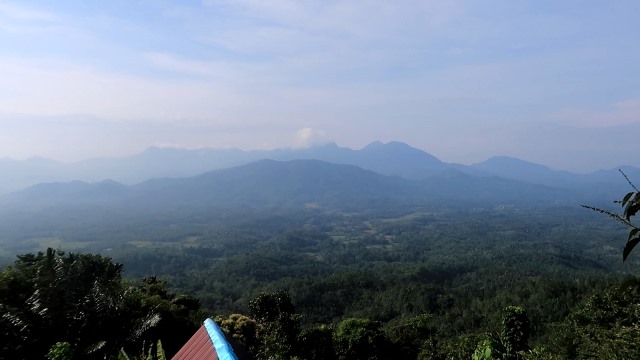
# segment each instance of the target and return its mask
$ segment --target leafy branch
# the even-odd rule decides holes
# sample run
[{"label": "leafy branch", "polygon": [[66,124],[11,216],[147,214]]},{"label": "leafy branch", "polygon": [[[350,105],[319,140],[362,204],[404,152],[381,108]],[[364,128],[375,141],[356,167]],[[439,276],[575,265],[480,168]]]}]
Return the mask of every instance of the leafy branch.
[{"label": "leafy branch", "polygon": [[623,224],[631,229],[628,236],[627,242],[623,251],[623,261],[625,261],[631,252],[640,242],[640,228],[631,221],[631,218],[635,216],[640,210],[640,190],[633,184],[625,173],[621,170],[619,170],[634,191],[627,193],[622,200],[613,201],[615,203],[620,204],[623,209],[622,215],[608,210],[586,205],[582,205],[582,207],[604,214]]}]

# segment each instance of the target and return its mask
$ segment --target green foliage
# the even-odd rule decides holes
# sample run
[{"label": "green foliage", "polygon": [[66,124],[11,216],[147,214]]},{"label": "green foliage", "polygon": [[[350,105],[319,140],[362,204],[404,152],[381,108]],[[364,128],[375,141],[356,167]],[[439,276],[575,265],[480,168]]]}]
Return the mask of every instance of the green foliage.
[{"label": "green foliage", "polygon": [[[22,358],[24,353],[40,359],[58,341],[68,341],[82,358],[97,358],[120,348],[140,358],[156,353],[153,346],[161,337],[167,354],[172,354],[190,337],[205,316],[199,304],[209,309],[207,313],[226,314],[216,319],[230,338],[245,347],[257,358],[298,359],[372,358],[435,359],[469,359],[476,350],[491,348],[491,356],[501,359],[508,354],[534,359],[583,358],[594,354],[606,358],[634,358],[631,339],[635,334],[632,298],[623,301],[611,294],[587,306],[585,300],[618,282],[635,268],[633,256],[623,265],[612,240],[623,233],[603,217],[586,218],[580,209],[548,209],[510,208],[506,210],[472,209],[366,212],[345,214],[326,211],[303,211],[292,214],[232,214],[220,224],[201,224],[208,219],[175,219],[175,227],[160,222],[154,229],[153,245],[141,247],[115,245],[108,253],[134,271],[134,276],[155,273],[160,276],[124,281],[117,279],[113,290],[101,292],[116,295],[108,307],[110,295],[96,296],[94,301],[104,312],[91,314],[103,325],[98,329],[72,338],[66,323],[51,323],[50,339],[39,333],[43,320],[37,312],[25,310],[38,282],[44,291],[32,299],[53,299],[46,319],[55,319],[56,296],[44,296],[50,278],[57,287],[70,283],[45,274],[72,274],[52,265],[47,273],[45,255],[28,254],[0,274],[0,324],[2,335],[0,358]],[[507,332],[499,310],[516,303],[527,309],[531,350],[514,351],[523,334]],[[337,323],[350,318],[361,319],[362,332],[354,325],[339,342]],[[487,333],[496,333],[483,348],[479,340]],[[127,239],[146,238],[141,231],[134,231]],[[589,315],[589,321],[579,322],[579,310]],[[83,283],[94,276],[75,276]],[[380,339],[364,349],[370,337]],[[587,339],[598,339],[600,350]],[[79,341],[90,345],[77,347]]]},{"label": "green foliage", "polygon": [[228,318],[218,317],[217,316],[216,321],[222,330],[238,344],[250,351],[255,351],[255,347],[257,346],[257,325],[256,321],[244,315],[238,314],[231,314]]},{"label": "green foliage", "polygon": [[522,359],[525,360],[564,360],[565,358],[553,353],[549,349],[542,347],[537,347],[529,352],[525,352],[521,353]]},{"label": "green foliage", "polygon": [[122,265],[112,262],[109,258],[91,254],[72,254],[48,249],[45,253],[21,255],[13,265],[0,272],[0,308],[2,312],[0,319],[0,333],[3,339],[0,358],[41,358],[51,351],[52,356],[61,353],[64,349],[65,343],[75,350],[76,356],[85,359],[101,359],[118,353],[121,348],[140,348],[147,342],[155,355],[157,351],[157,339],[166,336],[172,340],[172,346],[181,346],[197,328],[188,317],[200,307],[194,298],[171,294],[164,289],[166,284],[154,278],[148,278],[133,286],[126,286],[121,279]]},{"label": "green foliage", "polygon": [[298,354],[301,359],[312,360],[336,360],[337,357],[333,342],[333,331],[331,327],[326,325],[321,325],[302,330],[298,338]]},{"label": "green foliage", "polygon": [[249,304],[249,312],[251,317],[260,323],[266,323],[278,320],[280,317],[292,314],[296,311],[292,303],[288,292],[284,291],[279,291],[275,293],[270,293],[262,292],[254,299]]},{"label": "green foliage", "polygon": [[640,298],[634,293],[617,289],[610,289],[594,295],[572,313],[567,320],[554,331],[556,335],[550,347],[557,354],[565,358],[582,359],[598,358],[603,359],[635,359],[640,358],[640,347],[636,344],[640,336]]},{"label": "green foliage", "polygon": [[118,360],[167,360],[166,354],[163,348],[161,340],[158,340],[153,346],[149,346],[147,352],[144,351],[145,346],[144,345],[140,357],[130,356],[127,353],[123,348],[118,352],[117,357]]},{"label": "green foliage", "polygon": [[[397,351],[426,359],[470,358],[481,334],[499,330],[501,319],[500,310],[511,304],[520,304],[529,314],[531,344],[549,348],[557,327],[577,305],[590,295],[609,285],[616,284],[627,269],[618,261],[619,255],[612,242],[618,229],[604,218],[596,216],[586,219],[581,209],[529,209],[509,208],[505,210],[484,209],[424,212],[337,213],[314,211],[269,216],[255,213],[247,215],[241,220],[231,215],[228,222],[213,230],[196,225],[184,227],[184,235],[198,240],[181,246],[154,247],[147,249],[114,249],[112,254],[141,274],[157,272],[177,291],[196,295],[204,306],[219,314],[246,314],[256,321],[256,332],[260,334],[259,346],[270,329],[251,314],[250,306],[257,293],[273,294],[278,289],[288,289],[290,304],[278,303],[278,297],[269,297],[253,310],[267,323],[277,318],[258,308],[277,309],[294,306],[301,326],[313,329],[318,324],[336,324],[344,318],[363,318],[379,322]],[[393,340],[392,327],[421,314],[429,314],[426,323],[429,331],[404,342]],[[299,343],[273,353],[291,352],[302,358],[301,336],[288,344]],[[171,230],[171,236],[180,238],[179,231]]]},{"label": "green foliage", "polygon": [[[14,353],[29,357],[42,357],[55,342],[68,342],[71,346],[87,356],[99,355],[104,351],[118,345],[123,341],[122,334],[117,335],[115,327],[121,314],[119,306],[123,289],[121,282],[122,265],[113,263],[107,258],[89,254],[66,254],[49,248],[45,253],[31,254],[20,256],[13,266],[4,270],[0,280],[0,306],[5,314],[0,321],[0,329],[4,338],[9,340],[9,348],[2,349],[4,354]],[[115,334],[108,334],[109,329]]]},{"label": "green foliage", "polygon": [[479,342],[477,347],[472,355],[472,360],[490,360],[494,359],[493,355],[494,353],[493,349],[496,347],[494,343],[491,339],[486,339],[480,342]]},{"label": "green foliage", "polygon": [[158,360],[167,360],[167,357],[163,348],[161,340],[158,340],[156,345],[155,348],[155,352],[153,351],[153,347],[150,348],[147,356],[147,360],[155,359]]},{"label": "green foliage", "polygon": [[119,353],[118,354],[117,359],[120,360],[131,360],[131,357],[126,353],[124,349],[121,349]]},{"label": "green foliage", "polygon": [[[135,321],[129,325],[133,330],[129,338],[135,339],[137,343],[146,343],[153,350],[156,346],[157,340],[163,339],[164,348],[170,353],[176,353],[197,329],[204,316],[199,314],[200,306],[198,300],[190,296],[175,294],[168,290],[166,282],[154,276],[148,276],[136,282],[129,284],[122,300],[124,309]],[[134,350],[130,346],[126,349]]]},{"label": "green foliage", "polygon": [[426,341],[435,335],[435,331],[431,323],[433,316],[426,314],[419,315],[400,320],[395,324],[391,325],[386,332],[389,339],[393,344],[396,351],[405,358],[417,358]]},{"label": "green foliage", "polygon": [[50,360],[72,360],[74,356],[73,355],[73,350],[68,342],[56,342],[51,348],[45,357]]},{"label": "green foliage", "polygon": [[295,309],[291,301],[288,293],[284,291],[280,291],[275,293],[262,293],[249,303],[249,311],[252,318],[256,319],[258,326],[258,353],[260,358],[273,360],[288,359],[295,355],[299,330],[300,316],[295,313]]},{"label": "green foliage", "polygon": [[[468,360],[473,354],[477,348],[477,344],[479,343],[479,336],[472,334],[463,334],[458,336],[442,338],[443,337],[437,337],[439,340],[436,359],[459,360]],[[422,359],[419,356],[418,359]]]},{"label": "green foliage", "polygon": [[334,342],[336,351],[339,359],[367,360],[382,359],[386,359],[389,345],[387,340],[381,329],[381,324],[367,319],[349,318],[339,323],[334,334]]},{"label": "green foliage", "polygon": [[528,342],[530,334],[530,321],[525,311],[521,307],[515,306],[509,306],[503,310],[502,327],[500,335],[500,340],[504,347],[505,351],[505,357],[509,359],[515,359],[519,357],[517,354],[528,349]]},{"label": "green foliage", "polygon": [[505,360],[518,360],[522,359],[522,353],[529,351],[528,342],[530,331],[530,322],[525,310],[518,306],[508,306],[502,312],[502,319],[500,332],[498,336],[490,336],[479,342],[473,354],[473,359],[476,360],[500,359]]}]

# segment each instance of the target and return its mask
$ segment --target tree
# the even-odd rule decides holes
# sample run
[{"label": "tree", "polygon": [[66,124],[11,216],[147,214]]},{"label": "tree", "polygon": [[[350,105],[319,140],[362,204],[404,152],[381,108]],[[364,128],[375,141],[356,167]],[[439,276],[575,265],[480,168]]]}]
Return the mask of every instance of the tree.
[{"label": "tree", "polygon": [[101,356],[102,351],[112,345],[117,346],[119,334],[109,332],[112,326],[118,323],[119,311],[118,305],[122,294],[121,278],[122,264],[113,263],[109,258],[90,254],[66,254],[49,248],[45,253],[20,255],[14,265],[4,270],[0,276],[0,307],[2,314],[0,321],[0,335],[7,340],[0,351],[10,359],[13,353],[25,358],[42,358],[52,345],[59,341],[69,343],[71,347],[83,353]]},{"label": "tree", "polygon": [[530,322],[525,310],[518,306],[508,306],[503,311],[502,323],[500,332],[498,336],[493,335],[488,338],[481,341],[473,354],[473,359],[478,360],[502,359],[507,360],[517,360],[522,359],[522,353],[529,350],[528,343],[530,332]]},{"label": "tree", "polygon": [[92,254],[75,254],[49,249],[44,253],[20,255],[13,265],[0,272],[0,359],[29,358],[42,358],[48,354],[58,359],[73,353],[77,359],[103,359],[116,354],[122,349],[138,351],[141,347],[145,353],[158,354],[157,341],[161,338],[167,338],[167,349],[177,350],[198,327],[190,321],[190,315],[199,310],[199,304],[194,298],[168,293],[165,283],[151,276],[131,285],[123,283],[121,277],[123,265],[112,262],[110,258]]},{"label": "tree", "polygon": [[640,348],[637,343],[640,336],[640,302],[637,295],[630,291],[613,288],[595,294],[583,304],[572,311],[565,321],[554,330],[554,335],[550,348],[562,358],[581,359],[640,359]]},{"label": "tree", "polygon": [[262,293],[249,303],[249,308],[250,316],[255,319],[258,325],[258,331],[259,351],[260,358],[277,360],[278,359],[290,359],[296,352],[296,342],[299,331],[300,316],[295,313],[295,309],[290,299],[288,292],[282,291],[274,293]]},{"label": "tree", "polygon": [[333,343],[333,332],[332,328],[326,325],[322,325],[311,328],[303,329],[298,338],[299,354],[300,359],[313,360],[333,360],[337,359]]},{"label": "tree", "polygon": [[244,315],[238,314],[231,314],[228,318],[218,317],[217,316],[216,321],[222,330],[238,344],[248,351],[252,352],[256,352],[257,339],[256,335],[257,329],[257,325],[256,321]]},{"label": "tree", "polygon": [[528,349],[528,341],[530,334],[530,322],[525,310],[518,306],[509,306],[502,311],[504,312],[502,320],[502,329],[500,335],[500,339],[505,351],[506,357],[515,359],[519,358],[518,353]]},{"label": "tree", "polygon": [[388,329],[387,333],[390,340],[395,346],[397,351],[402,354],[404,358],[417,358],[425,344],[435,334],[435,330],[431,327],[432,315],[426,314],[422,314],[401,320],[398,324],[393,326]]},{"label": "tree", "polygon": [[58,342],[52,346],[50,350],[47,354],[46,358],[50,360],[73,360],[73,350],[68,342]]},{"label": "tree", "polygon": [[170,354],[177,352],[197,329],[204,315],[199,314],[200,305],[198,300],[190,296],[175,294],[168,291],[166,281],[161,280],[154,276],[147,276],[140,280],[130,283],[123,295],[122,304],[122,313],[130,319],[126,329],[121,330],[130,332],[129,338],[133,340],[127,347],[131,351],[137,350],[139,343],[148,344],[154,354],[158,339],[162,340],[164,349]]},{"label": "tree", "polygon": [[381,323],[366,319],[354,318],[348,318],[339,323],[334,334],[334,341],[337,354],[339,359],[370,360],[385,359],[389,358],[386,353],[388,348],[388,341],[381,329]]}]

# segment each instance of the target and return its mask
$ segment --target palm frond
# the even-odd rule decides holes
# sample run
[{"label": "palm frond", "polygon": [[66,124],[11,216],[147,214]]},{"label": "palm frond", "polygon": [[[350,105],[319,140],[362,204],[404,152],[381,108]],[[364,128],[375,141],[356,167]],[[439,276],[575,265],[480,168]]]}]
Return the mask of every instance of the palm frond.
[{"label": "palm frond", "polygon": [[127,340],[134,340],[139,338],[150,329],[156,326],[161,320],[161,316],[157,313],[153,313],[144,318],[137,326],[131,334]]}]

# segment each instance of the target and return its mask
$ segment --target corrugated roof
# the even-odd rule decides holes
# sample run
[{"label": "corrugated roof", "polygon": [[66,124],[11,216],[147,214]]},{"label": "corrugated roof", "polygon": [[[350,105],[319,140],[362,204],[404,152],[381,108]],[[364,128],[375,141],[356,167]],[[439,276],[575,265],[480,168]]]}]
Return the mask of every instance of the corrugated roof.
[{"label": "corrugated roof", "polygon": [[210,319],[206,319],[203,325],[198,330],[171,360],[237,360],[232,348],[226,340],[220,328]]}]

